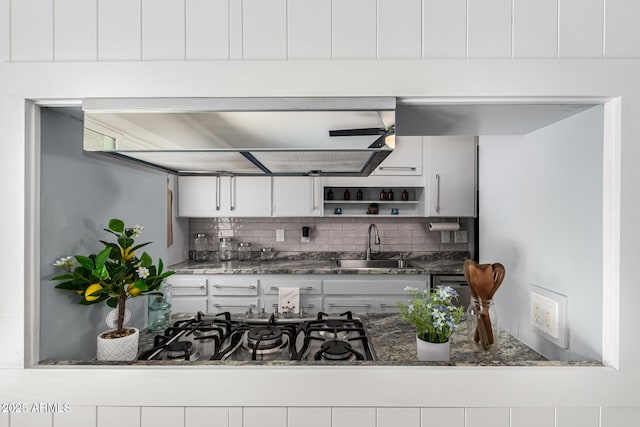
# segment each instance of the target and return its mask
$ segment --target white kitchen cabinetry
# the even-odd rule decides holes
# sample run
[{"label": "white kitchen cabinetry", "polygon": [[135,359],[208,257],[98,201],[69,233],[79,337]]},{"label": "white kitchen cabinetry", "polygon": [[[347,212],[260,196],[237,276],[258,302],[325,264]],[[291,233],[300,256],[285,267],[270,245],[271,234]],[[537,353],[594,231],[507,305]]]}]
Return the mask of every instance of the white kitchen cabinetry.
[{"label": "white kitchen cabinetry", "polygon": [[423,137],[419,136],[399,136],[395,138],[395,150],[374,170],[373,175],[378,176],[393,176],[422,175],[423,167]]},{"label": "white kitchen cabinetry", "polygon": [[477,141],[475,137],[448,137],[429,137],[426,156],[427,163],[426,184],[427,193],[426,216],[431,217],[476,217],[477,159]]},{"label": "white kitchen cabinetry", "polygon": [[258,276],[243,276],[211,275],[208,280],[209,288],[209,313],[217,313],[227,311],[234,313],[245,313],[250,309],[255,313],[258,308]]},{"label": "white kitchen cabinetry", "polygon": [[271,217],[271,179],[267,177],[240,177],[218,176],[213,177],[187,176],[179,176],[178,181],[178,217]]},{"label": "white kitchen cabinetry", "polygon": [[285,287],[294,287],[300,289],[300,309],[305,312],[313,314],[323,309],[322,294],[322,279],[308,279],[283,276],[275,276],[271,277],[266,277],[260,280],[260,285],[263,295],[263,304],[262,308],[269,314],[278,310],[278,297],[280,288]]},{"label": "white kitchen cabinetry", "polygon": [[207,312],[207,280],[206,276],[199,276],[190,275],[173,275],[167,278],[167,283],[171,285],[172,299],[172,307],[171,309],[173,313],[195,313],[199,311],[203,312]]},{"label": "white kitchen cabinetry", "polygon": [[278,217],[285,217],[318,216],[322,216],[322,187],[321,178],[317,177],[273,177],[273,216]]}]

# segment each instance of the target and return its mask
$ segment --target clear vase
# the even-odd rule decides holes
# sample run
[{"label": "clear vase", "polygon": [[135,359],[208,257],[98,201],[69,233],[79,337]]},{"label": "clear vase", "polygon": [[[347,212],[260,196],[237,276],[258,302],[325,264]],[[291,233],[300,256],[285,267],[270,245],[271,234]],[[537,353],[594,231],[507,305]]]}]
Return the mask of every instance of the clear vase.
[{"label": "clear vase", "polygon": [[477,349],[483,351],[497,351],[499,343],[498,315],[492,299],[485,300],[472,296],[466,315],[467,337],[469,342],[476,346]]},{"label": "clear vase", "polygon": [[450,361],[450,340],[443,343],[434,343],[422,340],[416,334],[417,357],[419,361]]}]

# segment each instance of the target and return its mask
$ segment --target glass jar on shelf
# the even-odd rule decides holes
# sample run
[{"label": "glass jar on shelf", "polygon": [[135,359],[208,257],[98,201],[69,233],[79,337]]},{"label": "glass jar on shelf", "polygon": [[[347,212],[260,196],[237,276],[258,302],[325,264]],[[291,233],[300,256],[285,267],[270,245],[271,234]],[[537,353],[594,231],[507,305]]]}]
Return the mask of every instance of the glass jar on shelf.
[{"label": "glass jar on shelf", "polygon": [[232,239],[227,237],[219,238],[219,244],[218,257],[220,261],[226,261],[233,260],[234,256],[234,244]]},{"label": "glass jar on shelf", "polygon": [[249,242],[240,242],[238,248],[238,260],[246,261],[251,260],[251,243]]},{"label": "glass jar on shelf", "polygon": [[275,254],[272,247],[264,247],[260,249],[261,260],[264,260],[262,261],[270,260],[274,259]]},{"label": "glass jar on shelf", "polygon": [[493,352],[498,350],[499,342],[498,315],[492,299],[484,300],[476,296],[471,296],[471,301],[466,313],[466,320],[467,336],[468,342],[476,346],[477,350]]},{"label": "glass jar on shelf", "polygon": [[209,242],[206,233],[197,233],[193,236],[195,237],[194,242],[194,261],[209,261],[209,249],[208,244]]}]

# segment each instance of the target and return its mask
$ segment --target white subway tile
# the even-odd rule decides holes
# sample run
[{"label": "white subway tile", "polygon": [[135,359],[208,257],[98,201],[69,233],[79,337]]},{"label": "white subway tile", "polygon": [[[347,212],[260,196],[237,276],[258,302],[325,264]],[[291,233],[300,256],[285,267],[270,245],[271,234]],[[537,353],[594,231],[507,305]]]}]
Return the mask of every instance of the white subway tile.
[{"label": "white subway tile", "polygon": [[510,417],[509,408],[465,408],[465,427],[509,427],[510,421]]},{"label": "white subway tile", "polygon": [[50,427],[52,424],[52,413],[48,412],[27,412],[25,413],[13,413],[9,414],[9,425],[13,427]]},{"label": "white subway tile", "polygon": [[287,408],[281,407],[247,407],[243,409],[243,427],[281,427],[286,426],[287,412]]},{"label": "white subway tile", "polygon": [[465,427],[465,412],[464,408],[421,408],[421,427]]},{"label": "white subway tile", "polygon": [[511,57],[512,22],[511,0],[474,0],[468,2],[468,57],[473,58],[507,58]]},{"label": "white subway tile", "polygon": [[229,59],[229,43],[230,39],[229,16],[229,0],[185,0],[185,14],[186,30],[185,55],[187,60],[222,60]]},{"label": "white subway tile", "polygon": [[54,27],[54,49],[55,61],[97,61],[97,2],[84,0],[55,0]]},{"label": "white subway tile", "polygon": [[421,59],[421,44],[422,30],[421,26],[422,0],[377,0],[377,59]]},{"label": "white subway tile", "polygon": [[331,0],[288,0],[287,4],[288,48],[288,59],[331,59]]},{"label": "white subway tile", "polygon": [[141,0],[98,0],[98,61],[137,61],[141,59]]},{"label": "white subway tile", "polygon": [[287,409],[288,413],[288,420],[287,427],[331,427],[331,408],[301,407],[291,407]]},{"label": "white subway tile", "polygon": [[601,410],[601,423],[600,427],[636,427],[640,426],[640,407],[603,407]]},{"label": "white subway tile", "polygon": [[510,427],[555,427],[555,409],[552,407],[515,407],[511,409],[511,423]]},{"label": "white subway tile", "polygon": [[13,62],[52,61],[54,57],[53,50],[54,44],[53,40],[54,34],[53,24],[54,20],[53,0],[13,0],[10,8],[11,16],[11,58]]},{"label": "white subway tile", "polygon": [[467,0],[424,0],[423,5],[423,51],[422,56],[425,58],[463,58],[466,56],[467,32]]},{"label": "white subway tile", "polygon": [[185,407],[141,407],[141,427],[184,427],[185,413]]},{"label": "white subway tile", "polygon": [[605,20],[605,58],[636,58],[640,57],[640,25],[638,25],[638,16],[640,16],[640,2],[635,0],[606,0]]},{"label": "white subway tile", "polygon": [[199,407],[187,407],[185,410],[185,427],[197,427],[206,426],[229,427],[229,408]]},{"label": "white subway tile", "polygon": [[555,427],[600,427],[600,409],[596,407],[557,407],[556,412]]},{"label": "white subway tile", "polygon": [[243,10],[243,59],[287,59],[286,0],[272,0],[268,1],[260,0],[244,0],[242,4]]},{"label": "white subway tile", "polygon": [[360,408],[338,407],[334,407],[332,410],[332,427],[376,427],[376,408]]},{"label": "white subway tile", "polygon": [[514,0],[513,5],[514,9],[513,14],[514,18],[513,29],[513,57],[518,58],[557,58],[558,34],[558,0]]},{"label": "white subway tile", "polygon": [[70,412],[64,413],[55,413],[53,416],[53,427],[95,427],[97,419],[97,408],[94,406],[72,406]]},{"label": "white subway tile", "polygon": [[398,426],[407,427],[420,427],[420,408],[383,408],[377,408],[377,427],[394,427]]},{"label": "white subway tile", "polygon": [[559,58],[601,58],[603,53],[603,41],[604,9],[603,0],[558,0],[559,4]]},{"label": "white subway tile", "polygon": [[376,18],[376,0],[332,0],[332,59],[376,59],[376,31],[377,27]]},{"label": "white subway tile", "polygon": [[98,407],[97,412],[97,427],[141,427],[140,421],[141,413],[140,407]]}]

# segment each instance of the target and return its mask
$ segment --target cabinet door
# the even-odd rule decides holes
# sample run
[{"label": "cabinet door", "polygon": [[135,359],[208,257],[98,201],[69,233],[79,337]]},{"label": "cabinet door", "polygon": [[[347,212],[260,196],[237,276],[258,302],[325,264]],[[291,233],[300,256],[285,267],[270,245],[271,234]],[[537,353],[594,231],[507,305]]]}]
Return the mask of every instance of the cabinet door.
[{"label": "cabinet door", "polygon": [[390,176],[422,175],[423,153],[423,144],[421,136],[403,136],[395,138],[395,149],[375,170],[373,175]]},{"label": "cabinet door", "polygon": [[218,216],[221,207],[217,191],[220,177],[179,176],[178,179],[178,217],[209,217]]},{"label": "cabinet door", "polygon": [[176,296],[174,295],[172,299],[172,305],[171,309],[172,313],[195,313],[199,312],[207,313],[207,296],[195,297]]},{"label": "cabinet door", "polygon": [[376,312],[376,300],[374,297],[366,296],[357,296],[356,295],[349,297],[325,297],[324,306],[325,313],[343,313],[347,311],[351,311],[355,313],[371,313]]},{"label": "cabinet door", "polygon": [[426,211],[428,216],[461,217],[474,217],[476,213],[476,207],[477,145],[475,137],[429,137],[427,153],[427,185],[428,193]]},{"label": "cabinet door", "polygon": [[322,185],[320,177],[273,177],[273,216],[286,217],[311,216],[320,216],[322,213]]},{"label": "cabinet door", "polygon": [[215,295],[209,298],[209,308],[208,313],[215,314],[223,312],[238,313],[247,313],[250,308],[254,314],[258,312],[258,297],[237,297],[215,296]]},{"label": "cabinet door", "polygon": [[234,217],[271,217],[271,178],[267,177],[223,177],[223,189],[229,189],[229,216]]},{"label": "cabinet door", "polygon": [[[300,294],[300,309],[308,314],[315,315],[319,312],[323,310],[322,296],[316,296],[304,295]],[[263,307],[266,313],[273,313],[278,311],[278,297],[275,295],[265,295],[263,298]]]}]

